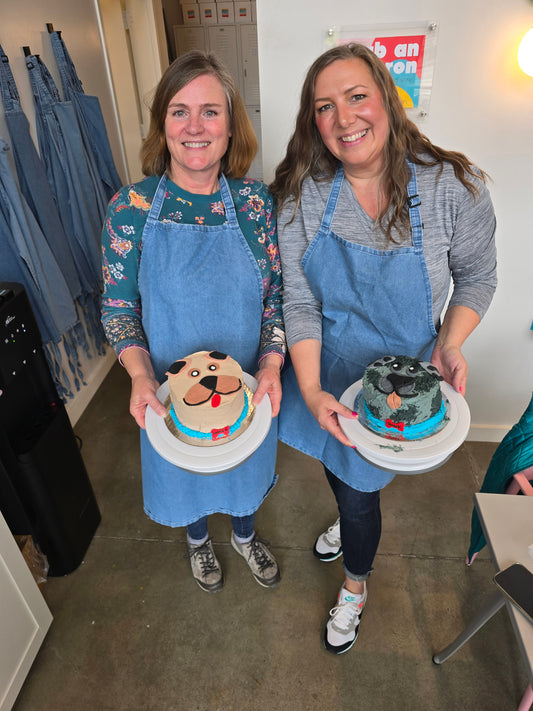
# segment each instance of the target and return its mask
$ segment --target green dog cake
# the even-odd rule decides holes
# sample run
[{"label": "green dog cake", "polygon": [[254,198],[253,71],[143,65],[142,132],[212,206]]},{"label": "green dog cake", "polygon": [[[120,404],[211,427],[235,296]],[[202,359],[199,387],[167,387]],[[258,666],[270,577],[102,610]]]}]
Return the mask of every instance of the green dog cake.
[{"label": "green dog cake", "polygon": [[442,395],[440,383],[443,379],[436,367],[429,363],[407,356],[384,356],[366,367],[363,377],[361,394],[356,403],[362,423],[371,431],[389,439],[406,440],[418,440],[431,436],[443,428],[447,422],[445,401]]}]

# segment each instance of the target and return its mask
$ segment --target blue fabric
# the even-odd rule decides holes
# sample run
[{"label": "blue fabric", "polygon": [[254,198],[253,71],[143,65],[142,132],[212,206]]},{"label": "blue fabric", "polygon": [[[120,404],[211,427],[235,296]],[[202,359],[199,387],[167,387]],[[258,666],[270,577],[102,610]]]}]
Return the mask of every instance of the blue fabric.
[{"label": "blue fabric", "polygon": [[[411,199],[409,209],[413,241],[412,246],[382,251],[348,242],[332,232],[330,228],[344,174],[339,166],[319,230],[304,256],[302,264],[315,298],[322,304],[323,322],[321,366],[322,387],[339,399],[345,390],[362,376],[367,364],[384,355],[407,355],[425,360],[430,360],[436,334],[433,322],[431,289],[423,249],[423,235],[418,200]],[[394,474],[375,467],[365,461],[352,449],[342,444],[319,426],[307,407],[299,391],[293,367],[284,376],[282,405],[280,416],[280,440],[318,459],[341,480],[360,491],[374,491],[382,488],[394,478]],[[412,176],[408,188],[410,196],[417,196],[415,165],[409,164]]]},{"label": "blue fabric", "polygon": [[[496,449],[490,462],[480,490],[483,493],[505,493],[514,475],[533,466],[533,394],[530,402],[520,419],[505,436]],[[470,563],[474,555],[485,546],[486,542],[477,512],[474,507],[472,514],[470,545],[467,558]]]},{"label": "blue fabric", "polygon": [[105,338],[100,320],[99,300],[102,285],[101,264],[101,228],[105,214],[99,202],[72,102],[62,102],[52,77],[39,57],[30,54],[25,59],[35,104],[37,134],[41,159],[46,169],[48,181],[58,207],[60,218],[70,242],[75,264],[82,289],[82,294],[79,301],[84,312],[85,324],[90,338],[99,353],[104,353]]},{"label": "blue fabric", "polygon": [[[225,206],[227,222],[218,226],[192,225],[157,221],[165,194],[166,179],[163,175],[157,189],[142,237],[143,246],[138,279],[142,305],[143,324],[157,381],[164,382],[166,370],[177,358],[196,351],[214,349],[228,354],[240,363],[244,371],[252,374],[256,373],[263,306],[263,286],[258,265],[240,229],[226,179],[221,175],[221,195]],[[277,446],[277,421],[276,417],[264,442],[248,460],[233,470],[210,476],[201,475],[182,470],[163,459],[151,446],[145,431],[141,429],[141,445],[144,503],[146,514],[160,523],[174,527],[188,525],[211,513],[221,512],[240,517],[254,513],[277,480],[274,472]]]},{"label": "blue fabric", "polygon": [[13,155],[20,189],[39,224],[44,236],[50,247],[69,287],[72,298],[76,299],[81,294],[81,285],[70,244],[60,219],[56,203],[46,177],[46,172],[30,134],[29,123],[21,107],[19,94],[10,67],[8,59],[0,45],[0,88],[6,121],[10,136]]},{"label": "blue fabric", "polygon": [[85,94],[80,80],[61,34],[55,31],[50,34],[51,43],[60,74],[65,99],[72,102],[76,113],[87,152],[91,159],[91,164],[95,177],[95,182],[99,189],[99,193],[102,197],[102,207],[104,211],[104,217],[108,201],[120,188],[122,183],[116,170],[98,97]]},{"label": "blue fabric", "polygon": [[[10,136],[12,152],[20,190],[34,216],[60,270],[69,288],[70,296],[78,313],[82,311],[81,284],[69,241],[60,218],[56,203],[47,179],[45,169],[30,134],[29,123],[21,108],[19,94],[12,74],[7,56],[0,46],[0,88],[5,117]],[[79,366],[78,347],[82,347],[87,352],[89,348],[84,328],[78,319],[73,329],[65,331],[61,334],[69,368],[74,378],[74,385],[78,391],[83,380],[83,375]],[[71,395],[70,382],[63,370],[62,395]],[[54,298],[59,299],[64,295],[60,288]]]},{"label": "blue fabric", "polygon": [[[57,345],[65,334],[73,330],[78,321],[78,316],[66,282],[32,212],[28,206],[15,181],[7,155],[10,149],[6,141],[0,138],[0,206],[6,227],[3,239],[10,243],[9,256],[15,255],[22,264],[20,270],[27,277],[21,283],[29,290],[32,296],[30,303],[41,302],[35,314],[43,343],[48,346],[47,353],[57,388],[61,396],[71,395],[69,380],[61,364],[61,357]],[[0,279],[7,281],[16,281],[17,270],[11,270],[10,259],[0,265]]]},{"label": "blue fabric", "polygon": [[50,74],[40,58],[30,55],[25,58],[35,103],[37,131],[40,155],[47,170],[48,180],[60,211],[60,215],[67,234],[76,240],[78,249],[77,260],[81,267],[79,273],[86,281],[86,291],[90,289],[100,291],[101,281],[101,262],[100,241],[101,229],[105,214],[100,208],[90,170],[86,152],[71,101],[61,102],[59,94]]}]

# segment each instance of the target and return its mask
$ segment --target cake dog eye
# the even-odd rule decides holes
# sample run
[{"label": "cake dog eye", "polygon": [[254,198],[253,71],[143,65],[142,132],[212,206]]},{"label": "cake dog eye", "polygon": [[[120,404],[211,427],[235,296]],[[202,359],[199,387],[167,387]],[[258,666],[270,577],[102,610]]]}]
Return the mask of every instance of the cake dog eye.
[{"label": "cake dog eye", "polygon": [[408,372],[411,374],[416,374],[419,370],[419,369],[418,365],[411,365],[410,367],[409,365]]},{"label": "cake dog eye", "polygon": [[189,371],[189,376],[195,378],[199,376],[200,375],[200,371],[198,369],[194,368]]},{"label": "cake dog eye", "polygon": [[208,370],[213,371],[214,371],[218,370],[218,366],[215,364],[211,363],[208,367]]},{"label": "cake dog eye", "polygon": [[399,362],[394,362],[390,367],[394,370],[400,370],[402,366],[401,365]]}]

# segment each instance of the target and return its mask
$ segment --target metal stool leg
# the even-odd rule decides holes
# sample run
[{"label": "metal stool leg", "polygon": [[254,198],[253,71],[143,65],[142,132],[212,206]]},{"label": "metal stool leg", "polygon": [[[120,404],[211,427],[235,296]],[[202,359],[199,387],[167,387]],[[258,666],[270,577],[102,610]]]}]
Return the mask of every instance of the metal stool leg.
[{"label": "metal stool leg", "polygon": [[505,597],[497,590],[488,600],[480,611],[457,638],[443,650],[433,656],[433,662],[437,664],[442,664],[467,642],[488,620],[492,618],[497,611],[505,604]]}]

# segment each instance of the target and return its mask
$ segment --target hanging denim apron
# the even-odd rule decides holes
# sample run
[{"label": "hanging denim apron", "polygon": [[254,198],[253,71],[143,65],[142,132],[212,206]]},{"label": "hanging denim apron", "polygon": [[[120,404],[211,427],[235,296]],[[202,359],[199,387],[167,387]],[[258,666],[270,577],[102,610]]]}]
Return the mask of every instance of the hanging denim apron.
[{"label": "hanging denim apron", "polygon": [[[27,276],[23,283],[32,282],[31,292],[34,301],[41,301],[40,308],[35,313],[48,361],[60,395],[71,395],[68,378],[61,365],[61,355],[57,345],[65,334],[72,333],[78,321],[78,316],[66,282],[30,208],[15,181],[8,158],[9,147],[6,141],[0,138],[0,209],[9,228],[7,238],[12,244],[10,252],[16,254],[21,263],[22,270]],[[14,280],[7,271],[9,260],[5,265],[1,259],[0,272],[2,280],[10,281]],[[68,348],[69,344],[68,338],[65,342],[67,356],[72,372],[75,373],[73,357]]]},{"label": "hanging denim apron", "polygon": [[58,213],[56,203],[46,177],[46,173],[30,133],[28,120],[21,107],[20,98],[9,63],[8,58],[0,45],[0,89],[6,122],[9,131],[12,150],[20,188],[29,206],[36,218],[68,285],[73,299],[77,298],[81,292],[81,287],[70,245]]},{"label": "hanging denim apron", "polygon": [[91,286],[99,291],[101,283],[101,231],[106,211],[102,209],[97,196],[87,156],[73,107],[71,102],[61,100],[53,79],[43,62],[36,55],[30,55],[25,58],[35,103],[37,132],[40,154],[47,171],[49,183],[54,194],[66,232],[77,242],[77,260],[84,259],[80,277],[85,276]]},{"label": "hanging denim apron", "polygon": [[122,184],[116,170],[98,97],[85,94],[80,80],[60,32],[54,31],[50,33],[51,44],[60,73],[65,100],[72,102],[80,124],[80,128],[88,154],[94,159],[93,167],[96,177],[96,182],[99,186],[104,199],[104,211],[108,202],[120,188]]},{"label": "hanging denim apron", "polygon": [[[240,229],[228,184],[224,176],[220,178],[221,194],[226,213],[226,223],[218,226],[192,225],[157,221],[166,192],[167,178],[163,175],[157,189],[142,237],[142,251],[138,279],[142,305],[143,325],[149,343],[152,362],[158,382],[164,382],[166,369],[179,357],[201,350],[215,349],[230,355],[240,363],[244,371],[252,374],[256,373],[263,309],[263,285],[259,267]],[[167,526],[185,526],[214,511],[242,516],[254,513],[277,480],[274,472],[277,446],[277,421],[276,417],[264,442],[248,460],[233,470],[210,476],[199,475],[178,468],[161,457],[151,446],[145,431],[141,429],[141,447],[144,505],[147,516]]]},{"label": "hanging denim apron", "polygon": [[[52,77],[43,62],[35,55],[29,55],[25,59],[35,104],[36,125],[40,156],[46,170],[48,180],[57,204],[61,221],[70,241],[77,271],[82,288],[81,304],[86,328],[93,344],[99,354],[105,353],[105,338],[100,319],[100,295],[102,283],[101,254],[101,231],[105,213],[97,197],[85,149],[72,103],[67,101],[62,102]],[[86,348],[87,357],[92,356]]]},{"label": "hanging denim apron", "polygon": [[[423,241],[415,167],[408,162],[412,175],[408,188],[408,204],[412,235],[412,246],[382,251],[346,241],[331,231],[331,224],[344,176],[342,166],[337,171],[319,230],[303,256],[302,265],[315,298],[322,303],[321,383],[324,390],[331,393],[338,399],[349,386],[361,378],[367,365],[383,355],[408,355],[429,361],[437,333],[433,323],[431,287],[423,250]],[[279,437],[285,443],[319,460],[341,480],[360,491],[374,491],[382,488],[394,478],[394,474],[375,467],[365,461],[353,449],[342,444],[319,426],[301,396],[292,365],[283,379],[283,397],[280,416]]]}]

